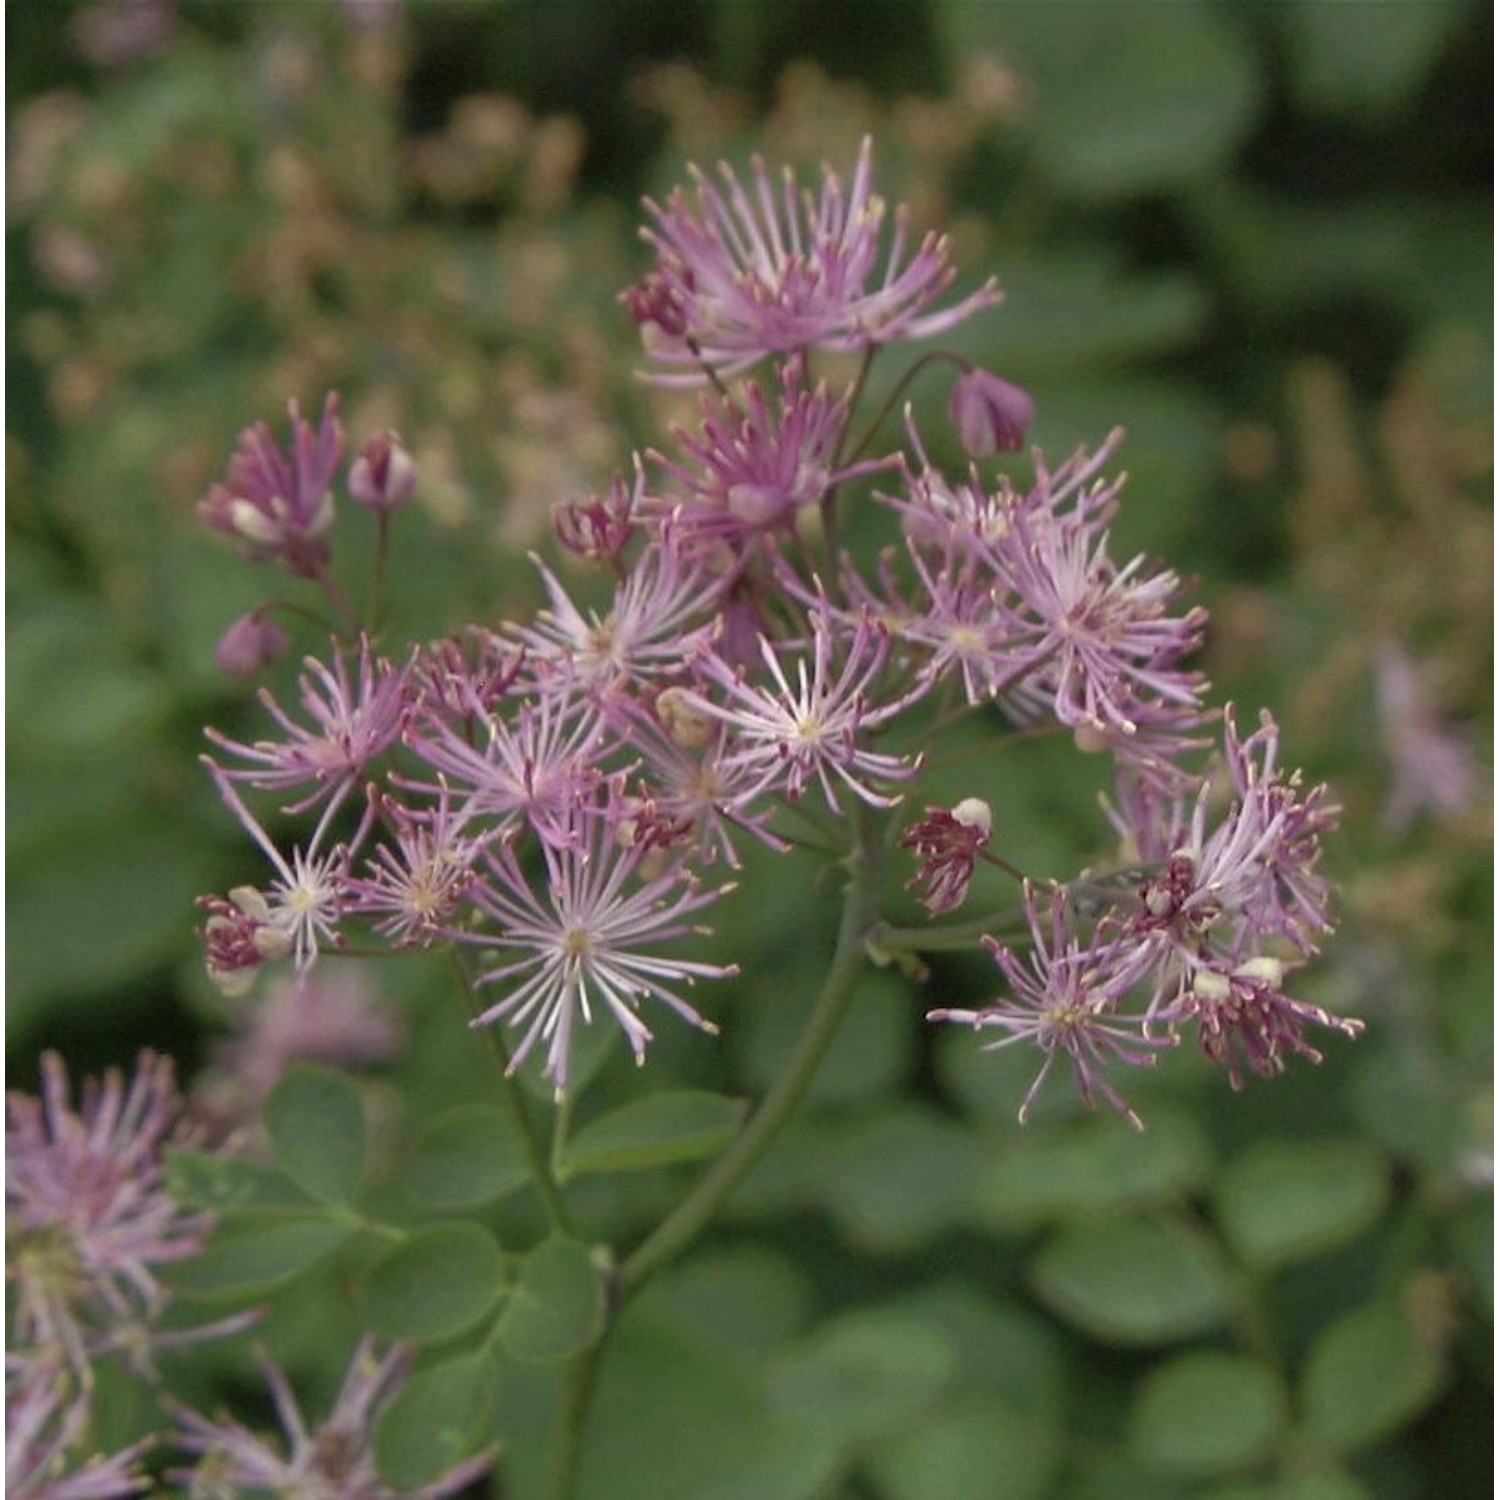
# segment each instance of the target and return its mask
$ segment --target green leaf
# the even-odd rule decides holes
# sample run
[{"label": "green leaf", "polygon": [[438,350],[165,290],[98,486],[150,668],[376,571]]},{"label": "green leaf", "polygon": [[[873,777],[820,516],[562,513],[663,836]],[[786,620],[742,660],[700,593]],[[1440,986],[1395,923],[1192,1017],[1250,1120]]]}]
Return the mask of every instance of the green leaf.
[{"label": "green leaf", "polygon": [[321,1214],[321,1207],[274,1165],[242,1157],[226,1157],[210,1152],[171,1149],[166,1153],[165,1180],[168,1191],[184,1207],[227,1215],[308,1210]]},{"label": "green leaf", "polygon": [[705,1091],[691,1090],[652,1094],[589,1122],[569,1143],[563,1157],[562,1175],[565,1179],[591,1172],[620,1172],[653,1168],[717,1154],[732,1140],[744,1118],[748,1103]]},{"label": "green leaf", "polygon": [[1369,1228],[1385,1208],[1389,1193],[1389,1169],[1386,1157],[1368,1142],[1353,1140],[1345,1142],[1263,1143],[1245,1152],[1222,1174],[1214,1198],[1218,1220],[1231,1247],[1248,1265],[1265,1270],[1339,1246]]},{"label": "green leaf", "polygon": [[770,1393],[772,1408],[853,1440],[873,1438],[887,1433],[893,1425],[909,1421],[936,1399],[956,1369],[958,1356],[953,1342],[940,1328],[911,1314],[874,1308],[844,1314],[820,1326],[800,1346],[789,1352],[772,1372]]},{"label": "green leaf", "polygon": [[550,1361],[564,1359],[590,1345],[602,1332],[605,1308],[602,1280],[586,1248],[577,1241],[556,1237],[541,1242],[525,1257],[498,1328],[506,1350],[519,1361]]},{"label": "green leaf", "polygon": [[1273,1454],[1285,1414],[1282,1392],[1276,1372],[1247,1355],[1200,1350],[1169,1361],[1154,1369],[1137,1390],[1131,1425],[1133,1446],[1144,1462],[1168,1476],[1207,1477],[1248,1470]]},{"label": "green leaf", "polygon": [[962,1496],[983,1496],[987,1500],[1042,1500],[1055,1493],[1057,1454],[1051,1433],[1040,1430],[991,1392],[978,1390],[963,1395],[939,1412],[931,1422],[878,1446],[868,1462],[882,1500],[949,1500]]},{"label": "green leaf", "polygon": [[1417,4],[1348,3],[1280,7],[1272,13],[1290,44],[1290,80],[1298,102],[1317,112],[1338,113],[1366,129],[1376,118],[1397,114],[1409,104],[1461,20],[1462,7],[1442,0],[1426,0]]},{"label": "green leaf", "polygon": [[942,11],[955,57],[984,47],[1014,62],[1034,101],[1029,113],[1040,164],[1055,186],[1090,198],[1103,199],[1180,188],[1227,166],[1256,119],[1261,89],[1255,56],[1232,23],[1206,5],[1189,0],[1154,6],[1046,6],[976,5],[967,0],[948,0]]},{"label": "green leaf", "polygon": [[353,1230],[346,1224],[302,1217],[269,1221],[259,1219],[231,1221],[218,1227],[198,1254],[176,1266],[171,1275],[172,1284],[185,1294],[203,1296],[258,1294],[276,1287],[317,1263],[350,1238]]},{"label": "green leaf", "polygon": [[524,1149],[506,1112],[491,1105],[473,1104],[458,1107],[432,1122],[414,1144],[403,1174],[406,1187],[417,1200],[430,1207],[451,1209],[471,1208],[500,1199],[526,1185],[531,1178]]},{"label": "green leaf", "polygon": [[342,1073],[301,1062],[288,1069],[266,1100],[262,1117],[275,1157],[291,1179],[312,1196],[332,1204],[349,1204],[356,1198],[364,1178],[368,1129],[359,1090]]},{"label": "green leaf", "polygon": [[1160,1220],[1100,1222],[1068,1230],[1049,1240],[1031,1269],[1036,1293],[1053,1311],[1103,1342],[1145,1346],[1169,1343],[1219,1326],[1228,1312],[1230,1297],[1229,1275],[1215,1247],[1181,1220],[1166,1218]]},{"label": "green leaf", "polygon": [[496,1373],[493,1361],[486,1351],[478,1351],[417,1371],[381,1415],[374,1432],[374,1455],[379,1476],[390,1486],[406,1491],[434,1483],[471,1453],[495,1398]]},{"label": "green leaf", "polygon": [[828,1209],[851,1244],[874,1251],[898,1252],[914,1250],[966,1215],[981,1168],[980,1152],[971,1134],[932,1111],[909,1104],[852,1122],[833,1137],[822,1190]]},{"label": "green leaf", "polygon": [[467,1221],[451,1221],[420,1230],[379,1257],[364,1275],[361,1300],[365,1318],[371,1330],[390,1338],[427,1342],[451,1337],[474,1325],[493,1305],[503,1289],[505,1266],[502,1251],[491,1234],[481,1226]]},{"label": "green leaf", "polygon": [[1429,1405],[1442,1384],[1445,1369],[1431,1336],[1423,1337],[1402,1308],[1392,1302],[1365,1306],[1324,1331],[1311,1348],[1301,1379],[1301,1403],[1308,1437],[1336,1452],[1346,1452],[1390,1436]]},{"label": "green leaf", "polygon": [[1113,1116],[1073,1122],[1045,1133],[1015,1135],[981,1182],[977,1201],[982,1222],[1002,1232],[1020,1232],[1049,1221],[1085,1217],[1178,1200],[1206,1182],[1212,1153],[1197,1123],[1185,1113],[1164,1107],[1151,1111],[1149,1129],[1139,1132],[1121,1128],[1121,1122]]}]

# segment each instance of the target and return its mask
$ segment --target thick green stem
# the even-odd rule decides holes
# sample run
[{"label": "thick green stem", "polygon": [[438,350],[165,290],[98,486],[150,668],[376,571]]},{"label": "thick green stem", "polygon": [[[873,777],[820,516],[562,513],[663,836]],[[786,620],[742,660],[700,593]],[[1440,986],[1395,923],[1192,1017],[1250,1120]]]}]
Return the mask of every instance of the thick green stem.
[{"label": "thick green stem", "polygon": [[849,859],[850,874],[835,951],[821,992],[794,1054],[780,1080],[740,1134],[694,1188],[622,1266],[619,1289],[623,1298],[633,1295],[650,1276],[675,1257],[703,1230],[725,1199],[760,1160],[771,1141],[799,1105],[848,1008],[866,960],[865,940],[879,912],[878,867],[882,841],[870,825],[873,820],[861,815],[861,840]]}]

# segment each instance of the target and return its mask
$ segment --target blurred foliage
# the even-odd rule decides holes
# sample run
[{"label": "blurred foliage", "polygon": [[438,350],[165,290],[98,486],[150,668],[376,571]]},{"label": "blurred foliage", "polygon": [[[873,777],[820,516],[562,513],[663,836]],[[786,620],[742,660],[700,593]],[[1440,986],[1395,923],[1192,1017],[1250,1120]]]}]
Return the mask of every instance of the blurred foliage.
[{"label": "blurred foliage", "polygon": [[[633,385],[634,333],[613,297],[633,272],[632,203],[718,156],[844,162],[873,130],[885,194],[949,230],[966,275],[998,270],[1008,304],[962,334],[963,350],[1036,393],[1036,440],[1053,455],[1126,425],[1126,539],[1197,573],[1214,621],[1207,664],[1221,692],[1279,714],[1289,754],[1340,792],[1346,823],[1328,858],[1345,894],[1342,931],[1302,990],[1370,1023],[1361,1043],[1239,1095],[1179,1057],[1131,1094],[1151,1128],[1141,1137],[1049,1090],[1024,1132],[1013,1118],[1031,1063],[924,1027],[922,1010],[992,985],[986,959],[935,958],[926,982],[873,973],[805,1112],[734,1199],[728,1223],[626,1313],[607,1358],[584,1486],[590,1497],[845,1497],[849,1500],[1404,1500],[1485,1490],[1491,1342],[1491,826],[1484,789],[1390,827],[1393,730],[1374,686],[1383,645],[1406,651],[1439,720],[1491,765],[1491,14],[1478,3],[1012,5],[923,0],[803,2],[158,4],[9,6],[9,1033],[13,1085],[28,1086],[39,1047],[60,1044],[80,1070],[150,1041],[192,1064],[226,1018],[196,969],[192,898],[245,877],[245,852],[194,763],[201,723],[248,724],[249,695],[216,675],[213,642],[265,582],[202,531],[192,510],[246,424],[340,387],[350,437],[392,424],[416,452],[423,516],[401,515],[389,637],[429,636],[526,607],[551,502],[601,485],[656,422],[690,417],[692,401]],[[765,859],[720,927],[743,972],[719,1013],[724,1040],[664,1033],[646,1075],[605,1054],[581,1115],[605,1162],[568,1188],[586,1231],[643,1233],[693,1175],[691,1130],[634,1161],[635,1101],[663,1086],[754,1097],[781,1065],[826,944],[831,893]],[[466,1172],[465,1148],[497,1132],[486,1068],[444,974],[401,960],[384,987],[411,1027],[407,1055],[365,1086],[370,1180],[398,1216],[474,1212],[433,1224],[434,1253],[484,1258],[534,1242],[542,1223],[503,1148]],[[347,1293],[355,1269],[399,1327],[403,1266],[374,1267],[303,1204],[245,1204],[198,1275],[221,1289],[321,1265],[273,1300],[263,1338],[315,1393],[336,1379],[362,1310]],[[498,1413],[512,1495],[536,1494],[554,1367],[511,1357],[478,1361],[447,1341],[400,1414],[417,1431],[430,1404]],[[1089,801],[1096,771],[1018,746],[996,825],[1006,855],[1038,871],[1074,866],[1100,834]],[[170,1372],[190,1404],[252,1379],[242,1351],[210,1348]],[[562,1347],[577,1330],[525,1327],[520,1348]],[[121,1433],[150,1416],[105,1386]],[[916,386],[917,415],[940,422],[940,389]],[[723,1102],[692,1106],[711,1149]],[[566,1247],[525,1274],[573,1276]]]}]

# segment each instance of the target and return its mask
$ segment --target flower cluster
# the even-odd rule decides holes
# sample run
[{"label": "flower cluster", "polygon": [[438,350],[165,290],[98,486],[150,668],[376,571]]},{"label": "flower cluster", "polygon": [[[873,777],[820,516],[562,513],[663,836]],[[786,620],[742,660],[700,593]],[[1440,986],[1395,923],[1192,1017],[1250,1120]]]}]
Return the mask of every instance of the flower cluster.
[{"label": "flower cluster", "polygon": [[[1235,1082],[1316,1052],[1301,1036],[1308,1022],[1357,1029],[1285,994],[1287,963],[1309,956],[1326,924],[1326,890],[1314,867],[1335,809],[1280,770],[1272,721],[1242,741],[1228,715],[1222,757],[1230,807],[1193,763],[1212,738],[1206,680],[1190,665],[1206,626],[1175,572],[1143,556],[1117,558],[1110,539],[1122,481],[1105,474],[1122,434],[1023,479],[978,463],[1020,448],[1034,405],[1024,390],[958,356],[924,355],[907,378],[945,357],[955,366],[950,435],[974,462],[948,473],[908,417],[904,446],[881,451],[855,421],[871,362],[892,345],[941,333],[999,300],[993,281],[955,299],[945,241],[931,234],[911,248],[904,210],[888,226],[866,142],[848,188],[829,170],[814,193],[754,162],[748,183],[728,169],[648,208],[654,265],[625,296],[661,381],[704,386],[697,428],[676,427],[605,492],[558,508],[557,538],[605,581],[605,594],[536,558],[545,605],[531,618],[392,653],[350,621],[331,577],[332,484],[343,443],[331,396],[316,436],[294,409],[291,453],[254,428],[202,507],[211,523],[324,590],[343,621],[327,658],[308,657],[295,706],[261,693],[273,730],[256,740],[212,733],[214,783],[271,865],[266,882],[204,899],[208,969],[227,990],[246,990],[266,963],[289,958],[300,979],[352,934],[399,948],[445,944],[471,963],[476,1025],[508,1025],[513,1067],[535,1052],[561,1094],[580,1027],[612,1022],[640,1061],[662,1013],[714,1031],[687,992],[738,971],[703,955],[701,917],[730,893],[746,840],[790,848],[789,810],[804,802],[798,833],[887,817],[920,785],[926,745],[961,707],[1033,733],[1056,729],[1118,769],[1113,824],[1143,872],[1134,898],[1088,912],[1084,881],[1021,900],[1030,953],[989,943],[1012,995],[987,1009],[933,1011],[1039,1047],[1045,1072],[1065,1052],[1083,1093],[1129,1111],[1104,1069],[1146,1062],[1187,1027]],[[972,796],[950,811],[930,807],[901,840],[922,862],[914,883],[934,918],[962,904],[981,861],[1018,874],[991,850],[991,808]],[[359,451],[346,486],[383,528],[418,478],[392,434],[377,434]],[[844,544],[856,496],[863,526],[884,520],[896,538],[869,565]],[[283,846],[249,802],[261,796],[312,831]],[[271,654],[257,614],[234,661]]]}]

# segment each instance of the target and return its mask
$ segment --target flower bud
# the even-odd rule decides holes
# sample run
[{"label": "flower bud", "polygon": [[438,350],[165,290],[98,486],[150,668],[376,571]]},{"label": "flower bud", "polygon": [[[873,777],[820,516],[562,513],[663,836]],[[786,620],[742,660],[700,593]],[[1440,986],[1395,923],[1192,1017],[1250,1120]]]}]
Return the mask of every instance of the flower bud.
[{"label": "flower bud", "polygon": [[364,443],[349,470],[348,487],[351,499],[359,505],[378,512],[387,512],[403,504],[411,498],[416,484],[416,470],[414,462],[397,433],[383,428]]},{"label": "flower bud", "polygon": [[950,397],[949,414],[959,433],[961,444],[972,458],[987,458],[999,451],[1019,451],[1023,446],[1025,429],[1035,416],[1033,399],[1021,388],[977,367],[970,367],[959,375]]},{"label": "flower bud", "polygon": [[282,656],[289,646],[289,638],[285,632],[258,609],[235,620],[224,633],[215,647],[215,659],[220,668],[229,675],[237,677],[253,677]]}]

